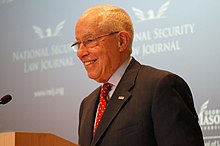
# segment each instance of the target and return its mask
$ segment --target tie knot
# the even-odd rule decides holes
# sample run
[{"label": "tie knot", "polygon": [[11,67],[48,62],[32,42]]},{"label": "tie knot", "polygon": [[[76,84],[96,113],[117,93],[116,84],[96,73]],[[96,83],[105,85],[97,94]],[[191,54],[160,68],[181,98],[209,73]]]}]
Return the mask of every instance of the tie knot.
[{"label": "tie knot", "polygon": [[101,90],[101,95],[102,93],[105,99],[108,95],[109,91],[110,91],[112,86],[114,86],[110,83],[104,83]]}]

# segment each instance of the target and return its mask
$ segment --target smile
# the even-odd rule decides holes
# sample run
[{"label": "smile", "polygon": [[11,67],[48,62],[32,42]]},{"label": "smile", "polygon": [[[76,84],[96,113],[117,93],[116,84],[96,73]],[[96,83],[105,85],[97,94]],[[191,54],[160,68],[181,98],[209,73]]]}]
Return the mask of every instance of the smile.
[{"label": "smile", "polygon": [[87,66],[95,62],[97,60],[94,60],[86,62],[85,61],[84,65]]}]

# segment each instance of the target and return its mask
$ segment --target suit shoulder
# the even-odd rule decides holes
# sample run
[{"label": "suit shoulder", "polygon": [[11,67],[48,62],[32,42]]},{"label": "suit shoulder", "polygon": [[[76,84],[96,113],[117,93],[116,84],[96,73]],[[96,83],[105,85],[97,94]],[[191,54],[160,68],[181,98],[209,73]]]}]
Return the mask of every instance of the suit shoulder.
[{"label": "suit shoulder", "polygon": [[99,95],[100,90],[101,86],[98,87],[94,90],[88,95],[83,99],[82,103],[87,102],[89,102],[93,100],[98,96],[96,95]]},{"label": "suit shoulder", "polygon": [[140,75],[147,76],[153,79],[154,77],[154,79],[158,78],[162,78],[169,75],[173,75],[174,74],[168,71],[159,69],[151,66],[141,65],[141,67],[139,73]]},{"label": "suit shoulder", "polygon": [[143,80],[141,81],[147,80],[147,82],[157,82],[166,81],[180,83],[187,84],[183,78],[176,74],[169,71],[158,69],[154,67],[151,66],[141,65],[141,67],[139,71],[138,76],[139,80]]}]

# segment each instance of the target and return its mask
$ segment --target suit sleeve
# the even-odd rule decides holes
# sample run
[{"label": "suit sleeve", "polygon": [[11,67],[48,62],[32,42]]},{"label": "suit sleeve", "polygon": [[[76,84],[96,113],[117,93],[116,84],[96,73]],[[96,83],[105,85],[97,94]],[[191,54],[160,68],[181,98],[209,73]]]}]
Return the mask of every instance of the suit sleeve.
[{"label": "suit sleeve", "polygon": [[194,107],[194,105],[191,92],[186,82],[181,78],[173,74],[169,74],[164,77],[158,81],[154,94],[152,102],[152,115],[154,127],[154,132],[158,146],[204,146],[202,134],[200,127],[198,123],[198,117]]}]

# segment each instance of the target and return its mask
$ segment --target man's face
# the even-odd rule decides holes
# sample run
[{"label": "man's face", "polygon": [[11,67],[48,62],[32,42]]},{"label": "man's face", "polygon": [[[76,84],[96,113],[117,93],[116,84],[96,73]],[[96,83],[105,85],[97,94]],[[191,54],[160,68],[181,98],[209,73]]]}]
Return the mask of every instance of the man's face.
[{"label": "man's face", "polygon": [[[82,42],[79,46],[77,53],[77,55],[84,65],[85,68],[89,77],[90,78],[102,83],[108,81],[108,80],[121,64],[121,55],[118,46],[118,35],[117,33],[112,35],[107,36],[94,40],[95,45],[92,45],[92,47],[85,45]],[[81,17],[79,21],[77,23],[75,31],[75,36],[78,42],[79,41],[86,41],[92,39],[93,39],[98,36],[103,35],[103,33],[99,32],[99,30],[97,27],[98,22],[100,21],[97,15],[95,16],[88,15],[88,16]],[[108,32],[106,33],[110,33],[112,32]]]}]

